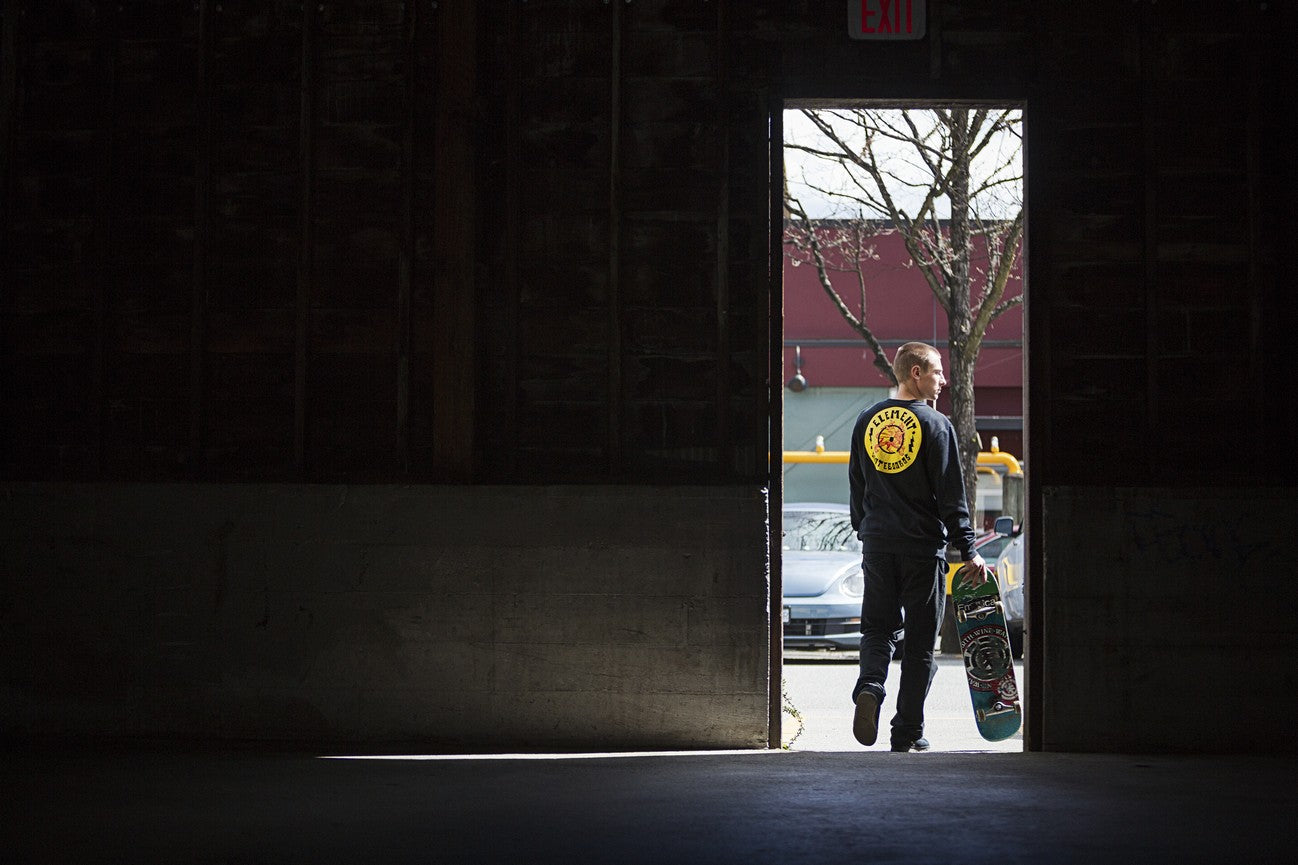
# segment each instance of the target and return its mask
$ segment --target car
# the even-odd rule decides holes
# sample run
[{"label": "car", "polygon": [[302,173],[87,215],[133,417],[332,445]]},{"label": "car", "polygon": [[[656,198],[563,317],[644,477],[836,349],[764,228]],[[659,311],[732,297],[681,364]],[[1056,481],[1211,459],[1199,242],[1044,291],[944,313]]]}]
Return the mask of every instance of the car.
[{"label": "car", "polygon": [[782,518],[783,600],[783,644],[785,649],[859,650],[861,604],[864,588],[864,577],[861,569],[862,545],[852,528],[849,507],[844,504],[817,502],[799,502],[784,504]]},{"label": "car", "polygon": [[[785,649],[838,650],[859,651],[861,635],[860,618],[864,581],[861,565],[862,544],[852,529],[848,505],[822,502],[797,502],[784,505],[782,522],[783,592],[783,644]],[[993,530],[976,539],[975,548],[989,564],[993,564],[999,575],[1014,658],[1023,657],[1022,534],[1010,516],[996,519]],[[947,600],[941,647],[941,652],[959,654],[953,610],[949,595],[952,576],[959,564],[950,564],[947,575]],[[893,658],[900,658],[904,642],[898,639]]]},{"label": "car", "polygon": [[1000,582],[1002,598],[1013,657],[1020,660],[1023,656],[1025,607],[1024,602],[1025,562],[1025,538],[1021,526],[1014,531],[1008,544],[1003,548],[996,561],[995,566]]}]

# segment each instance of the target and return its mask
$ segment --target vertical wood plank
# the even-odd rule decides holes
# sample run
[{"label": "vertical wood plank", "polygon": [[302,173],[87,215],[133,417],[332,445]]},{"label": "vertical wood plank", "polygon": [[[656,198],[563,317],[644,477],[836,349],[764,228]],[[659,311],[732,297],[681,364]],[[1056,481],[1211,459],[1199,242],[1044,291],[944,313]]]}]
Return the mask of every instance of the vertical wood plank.
[{"label": "vertical wood plank", "polygon": [[[15,1],[0,8],[0,236],[4,241],[4,249],[12,249],[12,194],[14,179],[14,143],[17,103],[17,36],[18,18],[25,14],[25,7]],[[11,257],[5,254],[0,270],[5,276],[4,285],[11,285]]]},{"label": "vertical wood plank", "polygon": [[301,183],[300,196],[300,236],[295,313],[294,365],[294,468],[299,477],[307,473],[308,433],[307,384],[308,380],[310,312],[314,254],[315,122],[315,95],[316,4],[308,1],[302,5],[302,21],[299,154]]},{"label": "vertical wood plank", "polygon": [[433,348],[433,434],[432,477],[439,482],[468,483],[474,478],[473,454],[476,365],[475,325],[476,259],[475,133],[477,128],[476,79],[477,37],[475,3],[445,3],[438,6],[438,80],[441,86],[437,98],[435,144],[434,266],[433,313],[440,339]]},{"label": "vertical wood plank", "polygon": [[[1143,238],[1141,251],[1143,270],[1143,300],[1145,307],[1145,416],[1140,420],[1147,432],[1158,428],[1159,407],[1158,340],[1159,332],[1158,285],[1158,176],[1160,139],[1158,83],[1154,79],[1158,52],[1156,13],[1153,7],[1143,7],[1140,25],[1140,72],[1143,157],[1141,167],[1143,179]],[[1147,477],[1157,476],[1161,455],[1157,448],[1144,448],[1141,457],[1146,463],[1144,470]]]},{"label": "vertical wood plank", "polygon": [[718,183],[716,263],[716,332],[717,348],[716,373],[716,431],[717,451],[715,472],[724,477],[734,470],[734,445],[731,432],[731,380],[730,285],[730,153],[731,119],[726,69],[728,61],[725,0],[716,0],[716,71],[718,142]]},{"label": "vertical wood plank", "polygon": [[622,440],[625,399],[622,377],[622,302],[620,286],[621,246],[623,223],[621,140],[623,72],[622,68],[623,20],[621,4],[611,3],[610,119],[609,230],[608,348],[608,402],[607,431],[608,471],[612,477],[619,477],[623,470]]},{"label": "vertical wood plank", "polygon": [[[1262,60],[1267,54],[1258,14],[1254,12],[1247,17],[1248,69],[1246,83],[1245,115],[1248,242],[1249,349],[1246,353],[1248,392],[1265,393],[1269,354],[1265,349],[1265,311],[1267,307],[1267,286],[1275,284],[1274,262],[1265,233],[1264,190],[1267,180],[1263,173],[1262,154],[1267,143],[1261,126],[1268,110],[1262,94],[1262,84],[1269,79],[1263,68]],[[1259,412],[1256,423],[1260,425],[1266,422]]]},{"label": "vertical wood plank", "polygon": [[108,324],[108,300],[105,282],[112,254],[112,215],[115,189],[118,110],[116,106],[118,91],[118,13],[105,10],[106,24],[101,31],[95,47],[99,67],[105,70],[107,108],[104,114],[103,146],[99,154],[95,187],[95,206],[93,236],[93,250],[89,259],[92,306],[90,377],[87,434],[89,453],[89,477],[102,478],[105,468],[106,341]]},{"label": "vertical wood plank", "polygon": [[412,334],[412,279],[415,241],[414,202],[416,180],[414,168],[417,63],[418,3],[404,6],[404,33],[406,90],[401,139],[401,201],[398,276],[396,307],[396,394],[395,421],[396,425],[397,469],[403,477],[409,477],[411,470],[410,445],[410,381]]},{"label": "vertical wood plank", "polygon": [[208,294],[207,267],[210,239],[210,199],[212,164],[212,114],[210,69],[212,57],[212,0],[201,0],[198,7],[197,121],[195,175],[193,269],[190,330],[189,433],[189,473],[192,478],[203,472],[206,379],[205,368]]},{"label": "vertical wood plank", "polygon": [[[510,60],[508,64],[505,105],[505,153],[504,230],[502,256],[502,274],[505,292],[505,302],[497,329],[500,335],[496,345],[503,345],[506,353],[502,370],[503,403],[501,417],[503,428],[494,440],[502,442],[518,442],[518,394],[520,294],[519,267],[520,204],[519,198],[521,103],[521,73],[517,57],[519,42],[519,15],[507,15],[507,44],[510,48]],[[494,459],[504,478],[516,478],[519,467],[518,448],[506,447]]]},{"label": "vertical wood plank", "polygon": [[[17,39],[18,18],[26,14],[25,4],[13,2],[0,6],[0,246],[7,254],[0,255],[0,309],[8,309],[8,295],[14,282],[13,249],[14,245],[13,202],[16,169],[14,160],[17,101]],[[0,457],[0,465],[9,468],[19,464],[13,453],[17,429],[17,414],[7,402],[0,414],[0,442],[10,445]],[[7,368],[11,367],[11,352],[15,349],[8,321],[0,319],[0,362]],[[5,373],[3,381],[12,380]]]}]

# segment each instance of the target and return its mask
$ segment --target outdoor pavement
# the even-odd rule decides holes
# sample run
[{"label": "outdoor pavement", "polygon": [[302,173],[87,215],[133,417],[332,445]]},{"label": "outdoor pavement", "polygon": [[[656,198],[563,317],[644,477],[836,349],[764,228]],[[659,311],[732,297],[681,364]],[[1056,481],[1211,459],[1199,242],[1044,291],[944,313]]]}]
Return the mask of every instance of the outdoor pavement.
[{"label": "outdoor pavement", "polygon": [[934,753],[756,751],[621,755],[388,756],[347,758],[343,754],[158,749],[109,752],[34,752],[17,748],[3,755],[3,862],[22,863],[543,863],[953,863],[1292,862],[1298,839],[1294,758],[940,752]]},{"label": "outdoor pavement", "polygon": [[[784,691],[789,703],[798,711],[798,718],[786,712],[783,717],[783,735],[786,746],[801,751],[859,751],[863,749],[851,733],[854,707],[849,698],[858,674],[857,652],[791,651],[784,652]],[[1005,740],[993,742],[981,738],[974,720],[962,656],[938,655],[939,668],[925,704],[925,734],[934,752],[1022,752],[1024,745],[1022,731]],[[900,662],[893,661],[886,684],[887,694],[880,711],[880,738],[872,750],[889,750],[888,726],[895,712],[896,691],[900,676]],[[1016,682],[1025,682],[1022,661],[1015,663]]]}]

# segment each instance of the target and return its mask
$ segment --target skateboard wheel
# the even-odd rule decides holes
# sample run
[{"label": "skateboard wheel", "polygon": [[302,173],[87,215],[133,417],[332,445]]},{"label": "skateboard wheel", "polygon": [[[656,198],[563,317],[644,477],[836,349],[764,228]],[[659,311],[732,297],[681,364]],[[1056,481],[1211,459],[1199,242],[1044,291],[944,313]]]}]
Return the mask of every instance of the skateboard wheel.
[{"label": "skateboard wheel", "polygon": [[967,618],[963,610],[958,610],[956,613],[956,618],[958,622],[963,623],[965,622]]}]

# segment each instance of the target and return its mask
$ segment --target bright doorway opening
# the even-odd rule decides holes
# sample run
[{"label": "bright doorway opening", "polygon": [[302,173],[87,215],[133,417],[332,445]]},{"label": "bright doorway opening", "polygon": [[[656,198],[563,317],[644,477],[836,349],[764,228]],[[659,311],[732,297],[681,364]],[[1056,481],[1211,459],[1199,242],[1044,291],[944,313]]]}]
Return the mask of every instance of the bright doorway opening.
[{"label": "bright doorway opening", "polygon": [[[915,339],[936,346],[942,354],[949,383],[936,404],[961,434],[975,531],[984,536],[985,557],[999,569],[1019,689],[1027,682],[1024,655],[1025,380],[1024,305],[1026,295],[1025,202],[1022,106],[1013,104],[824,102],[788,101],[780,119],[783,132],[783,445],[785,456],[781,505],[786,514],[814,506],[841,513],[848,505],[847,457],[852,428],[860,410],[894,393],[888,367],[899,345]],[[800,750],[861,750],[852,736],[850,695],[858,669],[860,555],[849,527],[846,540],[818,566],[801,550],[784,549],[781,560],[783,651],[784,743]],[[926,707],[926,736],[937,751],[1022,751],[1023,732],[995,743],[979,736],[953,617],[947,617],[936,647],[939,668]],[[900,671],[895,658],[889,673],[878,748],[887,749],[887,729]]]}]

